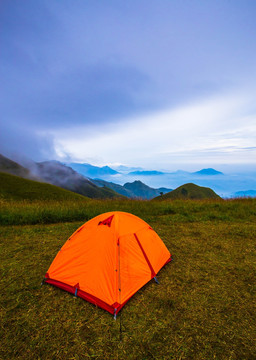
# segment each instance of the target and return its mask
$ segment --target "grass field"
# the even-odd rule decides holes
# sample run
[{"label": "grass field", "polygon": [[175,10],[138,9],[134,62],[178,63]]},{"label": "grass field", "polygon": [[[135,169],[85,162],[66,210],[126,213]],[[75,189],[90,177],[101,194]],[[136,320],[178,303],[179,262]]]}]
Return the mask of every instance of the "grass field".
[{"label": "grass field", "polygon": [[[256,199],[224,201],[215,200],[193,201],[103,201],[94,200],[76,201],[70,200],[62,201],[44,200],[28,201],[0,200],[0,222],[1,226],[0,249],[1,290],[0,297],[0,359],[225,359],[256,359],[256,299],[256,258],[255,254],[256,216]],[[120,342],[120,315],[115,322],[109,313],[50,285],[39,285],[57,252],[71,234],[83,223],[93,216],[111,210],[127,211],[139,216],[149,223],[164,241],[173,256],[173,262],[165,266],[158,275],[160,286],[151,281],[126,304],[121,313],[122,337]]]}]

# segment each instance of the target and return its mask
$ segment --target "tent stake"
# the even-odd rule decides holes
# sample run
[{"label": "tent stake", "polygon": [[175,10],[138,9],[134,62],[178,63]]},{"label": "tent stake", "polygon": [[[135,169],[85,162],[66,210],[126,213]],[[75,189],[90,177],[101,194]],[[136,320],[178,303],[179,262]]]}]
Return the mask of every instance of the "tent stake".
[{"label": "tent stake", "polygon": [[154,278],[155,282],[159,285],[160,284],[156,276]]}]

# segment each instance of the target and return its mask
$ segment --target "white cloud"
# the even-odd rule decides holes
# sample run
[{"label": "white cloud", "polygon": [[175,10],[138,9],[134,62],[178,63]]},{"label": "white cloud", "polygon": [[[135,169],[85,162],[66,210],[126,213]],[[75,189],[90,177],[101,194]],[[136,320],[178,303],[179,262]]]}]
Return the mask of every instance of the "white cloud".
[{"label": "white cloud", "polygon": [[73,128],[54,133],[55,141],[55,148],[60,158],[64,158],[67,154],[76,161],[85,162],[94,159],[94,163],[102,164],[119,163],[157,168],[167,168],[174,164],[203,163],[201,164],[255,162],[256,148],[256,115],[250,113],[252,101],[252,96],[247,97],[237,94],[229,94],[201,101],[195,104],[187,104],[179,108],[161,111],[130,119],[121,119],[118,124],[106,124],[99,126],[95,125]]}]

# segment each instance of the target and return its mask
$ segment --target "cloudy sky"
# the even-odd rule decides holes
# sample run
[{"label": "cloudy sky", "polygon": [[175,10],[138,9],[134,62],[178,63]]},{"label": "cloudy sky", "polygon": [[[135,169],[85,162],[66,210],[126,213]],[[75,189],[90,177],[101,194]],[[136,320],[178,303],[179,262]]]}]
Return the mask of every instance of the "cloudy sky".
[{"label": "cloudy sky", "polygon": [[253,167],[256,161],[256,2],[252,0],[207,0],[131,0],[127,1],[113,0],[39,0],[1,0],[0,5],[0,42],[1,46],[0,67],[0,122],[0,153],[10,157],[25,156],[36,161],[50,159],[65,161],[88,162],[97,165],[118,165],[139,166],[150,169],[196,169],[200,166],[218,167],[247,165]]}]

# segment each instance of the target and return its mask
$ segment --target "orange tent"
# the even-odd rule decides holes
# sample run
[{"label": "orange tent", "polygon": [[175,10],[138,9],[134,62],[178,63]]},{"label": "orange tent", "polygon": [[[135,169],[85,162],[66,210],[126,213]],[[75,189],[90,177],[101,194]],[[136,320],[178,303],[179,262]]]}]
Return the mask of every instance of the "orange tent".
[{"label": "orange tent", "polygon": [[55,258],[45,276],[44,281],[74,294],[116,315],[128,300],[144,285],[154,277],[163,266],[171,260],[171,254],[155,231],[143,220],[131,214],[117,211],[99,215],[84,224],[68,239]]}]

